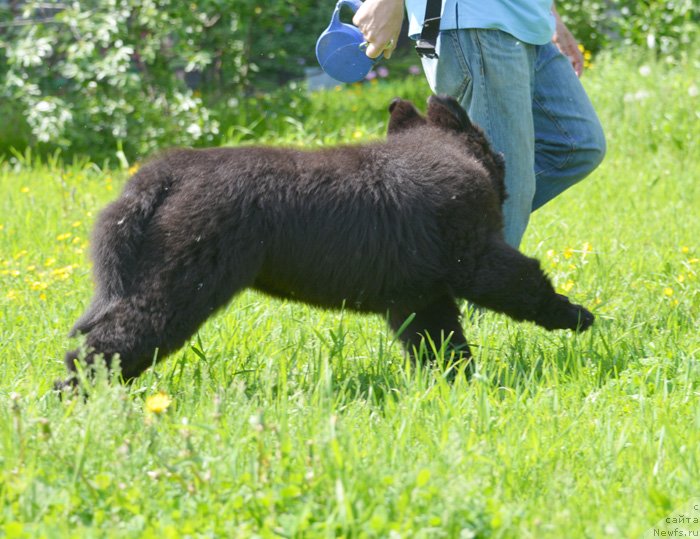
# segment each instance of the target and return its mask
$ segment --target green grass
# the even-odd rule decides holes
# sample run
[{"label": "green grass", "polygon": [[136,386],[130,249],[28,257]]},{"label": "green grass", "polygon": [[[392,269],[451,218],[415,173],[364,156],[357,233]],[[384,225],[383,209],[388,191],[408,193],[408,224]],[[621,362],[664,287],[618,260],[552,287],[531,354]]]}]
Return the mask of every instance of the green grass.
[{"label": "green grass", "polygon": [[[700,220],[700,98],[697,94],[697,60],[673,67],[649,62],[647,76],[638,56],[602,57],[584,79],[606,127],[610,152],[595,174],[534,215],[522,249],[539,258],[559,288],[595,311],[598,321],[589,333],[552,332],[491,314],[464,323],[480,367],[472,382],[446,383],[438,371],[411,368],[381,319],[314,309],[245,292],[206,324],[189,344],[128,387],[98,379],[89,399],[60,399],[50,391],[53,380],[63,375],[62,355],[72,344],[65,335],[88,301],[91,288],[86,250],[90,227],[99,208],[116,195],[128,174],[84,162],[40,164],[28,154],[0,163],[0,537],[148,537],[211,536],[234,537],[640,537],[660,519],[698,495],[700,471],[700,297],[698,284]],[[304,118],[280,118],[279,130],[259,137],[269,143],[312,145],[380,137],[390,96],[425,96],[425,84],[416,82],[324,93]],[[146,399],[161,390],[173,399],[166,413],[147,412]],[[232,143],[250,140],[252,123],[242,118],[240,127],[229,132]]]}]

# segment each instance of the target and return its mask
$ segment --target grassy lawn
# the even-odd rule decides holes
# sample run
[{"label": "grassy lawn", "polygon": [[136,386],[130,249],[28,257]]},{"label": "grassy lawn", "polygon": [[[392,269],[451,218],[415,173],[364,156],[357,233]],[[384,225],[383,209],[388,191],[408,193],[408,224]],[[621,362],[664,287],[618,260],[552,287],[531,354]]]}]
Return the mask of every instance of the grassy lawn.
[{"label": "grassy lawn", "polygon": [[[700,495],[700,243],[700,103],[696,59],[675,67],[621,55],[599,58],[584,80],[607,130],[609,155],[598,172],[535,214],[521,250],[540,259],[558,287],[595,312],[597,323],[589,333],[551,332],[490,313],[464,323],[479,366],[473,382],[446,383],[438,371],[411,368],[381,318],[322,311],[245,292],[205,325],[188,345],[126,388],[100,377],[88,398],[60,399],[50,391],[53,380],[63,375],[62,356],[73,343],[65,336],[92,294],[86,243],[97,211],[118,193],[128,174],[82,161],[37,163],[29,154],[0,162],[0,536],[9,537],[488,537],[641,537],[658,521]],[[320,95],[308,117],[280,119],[280,129],[263,137],[264,143],[311,145],[382,137],[388,101],[394,94],[425,101],[426,85],[418,81],[355,87]],[[245,125],[230,131],[232,143],[247,142]]]}]

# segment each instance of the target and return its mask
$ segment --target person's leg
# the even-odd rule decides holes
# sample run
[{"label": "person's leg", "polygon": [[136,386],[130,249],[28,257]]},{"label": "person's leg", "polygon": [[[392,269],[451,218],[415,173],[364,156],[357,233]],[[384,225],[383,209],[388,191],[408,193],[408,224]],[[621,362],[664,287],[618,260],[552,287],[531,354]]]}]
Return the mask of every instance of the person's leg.
[{"label": "person's leg", "polygon": [[535,135],[535,158],[536,190],[532,207],[533,211],[588,175],[599,165],[605,155],[605,139],[602,128],[588,96],[566,57],[561,54],[553,43],[536,47],[535,80],[533,102],[533,112]]},{"label": "person's leg", "polygon": [[472,121],[484,130],[495,151],[504,154],[506,169],[505,183],[508,196],[504,204],[504,234],[507,242],[517,249],[528,223],[535,191],[534,156],[535,152],[534,125],[532,114],[534,67],[536,51],[534,46],[525,44],[507,33],[497,30],[464,29],[441,32],[439,44],[439,61],[424,61],[424,69],[434,92],[451,95],[460,101]]}]

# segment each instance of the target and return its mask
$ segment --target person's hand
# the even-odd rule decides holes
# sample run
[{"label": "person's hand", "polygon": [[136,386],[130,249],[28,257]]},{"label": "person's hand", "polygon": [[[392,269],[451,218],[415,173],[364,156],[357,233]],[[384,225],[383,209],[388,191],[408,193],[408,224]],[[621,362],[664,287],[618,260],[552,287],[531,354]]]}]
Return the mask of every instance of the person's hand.
[{"label": "person's hand", "polygon": [[578,77],[582,76],[584,65],[584,58],[577,41],[563,22],[554,8],[552,8],[552,12],[555,18],[556,25],[554,35],[552,40],[559,50],[563,54],[570,60],[572,66]]},{"label": "person's hand", "polygon": [[389,59],[396,47],[403,20],[403,0],[366,0],[353,17],[353,24],[359,28],[368,44],[366,51],[366,55],[371,58],[375,58],[384,53],[384,58]]}]

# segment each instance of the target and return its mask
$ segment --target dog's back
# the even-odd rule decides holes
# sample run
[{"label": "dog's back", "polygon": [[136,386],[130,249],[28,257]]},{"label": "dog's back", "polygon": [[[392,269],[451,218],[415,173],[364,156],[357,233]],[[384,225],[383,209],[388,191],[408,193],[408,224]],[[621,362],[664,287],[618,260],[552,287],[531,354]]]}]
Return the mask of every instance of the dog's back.
[{"label": "dog's back", "polygon": [[[121,199],[106,211],[101,241],[125,260],[139,259],[139,275],[154,274],[148,266],[160,267],[170,256],[177,265],[227,263],[241,269],[241,265],[256,264],[245,271],[256,274],[252,285],[268,293],[330,307],[346,307],[382,312],[388,303],[403,297],[429,293],[444,284],[453,242],[479,247],[480,227],[499,227],[500,202],[483,164],[464,150],[463,145],[426,124],[397,134],[385,142],[312,151],[263,147],[171,151],[142,169],[130,183]],[[153,201],[147,212],[139,208],[139,235],[126,242],[118,232],[125,205],[136,204],[141,208],[144,198]],[[110,263],[117,256],[98,256]],[[105,280],[114,280],[113,275],[105,271]],[[121,254],[129,245],[128,256]]]}]

